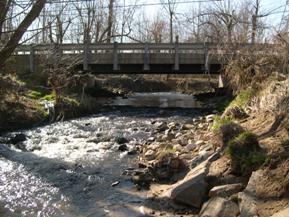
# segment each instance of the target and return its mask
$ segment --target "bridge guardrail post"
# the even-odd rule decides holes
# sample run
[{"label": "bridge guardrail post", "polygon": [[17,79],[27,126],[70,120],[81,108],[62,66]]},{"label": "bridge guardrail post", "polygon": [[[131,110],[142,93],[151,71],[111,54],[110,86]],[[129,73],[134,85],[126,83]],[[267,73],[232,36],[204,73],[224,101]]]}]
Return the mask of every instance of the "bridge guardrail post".
[{"label": "bridge guardrail post", "polygon": [[31,45],[30,48],[29,62],[29,66],[30,72],[34,73],[35,71],[35,54],[34,45]]},{"label": "bridge guardrail post", "polygon": [[204,68],[205,74],[209,74],[210,73],[210,69],[209,56],[209,52],[207,44],[205,42],[204,47]]},{"label": "bridge guardrail post", "polygon": [[148,71],[150,70],[149,55],[149,47],[148,43],[145,43],[144,48],[144,69],[143,67],[144,71]]},{"label": "bridge guardrail post", "polygon": [[175,47],[175,58],[174,67],[174,71],[178,71],[180,70],[180,66],[179,59],[180,61],[179,46],[179,41],[178,36],[176,36]]},{"label": "bridge guardrail post", "polygon": [[113,71],[117,71],[119,70],[118,57],[118,43],[116,42],[114,42],[113,53]]},{"label": "bridge guardrail post", "polygon": [[88,70],[88,61],[89,47],[88,42],[89,41],[85,40],[84,45],[84,50],[83,65],[83,70],[86,71]]}]

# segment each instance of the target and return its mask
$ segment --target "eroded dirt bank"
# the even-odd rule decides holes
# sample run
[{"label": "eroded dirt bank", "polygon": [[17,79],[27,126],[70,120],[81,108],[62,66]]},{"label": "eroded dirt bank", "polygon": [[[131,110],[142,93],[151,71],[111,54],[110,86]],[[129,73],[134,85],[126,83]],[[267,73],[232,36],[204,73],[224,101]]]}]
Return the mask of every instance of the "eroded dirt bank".
[{"label": "eroded dirt bank", "polygon": [[[289,181],[288,176],[289,166],[288,162],[289,120],[288,114],[289,104],[289,79],[283,78],[270,81],[258,93],[250,94],[250,90],[243,91],[233,100],[221,116],[207,116],[205,123],[185,127],[192,129],[179,137],[178,133],[174,134],[174,129],[178,128],[171,124],[165,134],[161,134],[152,141],[148,142],[141,159],[149,167],[147,174],[152,177],[150,181],[151,185],[150,198],[148,204],[153,203],[161,210],[166,209],[187,214],[204,217],[214,217],[218,216],[235,217],[239,216],[244,217],[270,217],[289,216],[289,204],[288,191]],[[189,169],[185,176],[181,176],[181,172],[184,165],[188,165]],[[196,138],[196,133],[201,140],[192,142],[191,137]],[[164,180],[175,184],[163,185]],[[162,216],[157,211],[153,216]],[[187,153],[187,149],[192,151]],[[168,140],[163,141],[164,137]]]}]

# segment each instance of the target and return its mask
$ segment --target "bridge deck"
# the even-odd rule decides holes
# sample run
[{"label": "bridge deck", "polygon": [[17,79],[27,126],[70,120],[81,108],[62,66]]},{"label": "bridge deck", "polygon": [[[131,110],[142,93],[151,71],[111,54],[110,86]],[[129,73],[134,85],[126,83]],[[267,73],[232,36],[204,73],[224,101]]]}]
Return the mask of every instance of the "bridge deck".
[{"label": "bridge deck", "polygon": [[[14,54],[19,66],[22,70],[25,68],[33,72],[39,70],[41,64],[45,63],[49,60],[53,60],[66,59],[65,65],[75,61],[79,59],[77,67],[81,70],[98,73],[197,73],[204,72],[218,73],[221,65],[225,63],[222,57],[229,55],[223,50],[215,44],[187,43],[164,44],[134,43],[128,43],[122,44],[115,43],[111,44],[72,44],[50,45],[23,45],[16,49]],[[245,44],[241,47],[252,45]]]}]

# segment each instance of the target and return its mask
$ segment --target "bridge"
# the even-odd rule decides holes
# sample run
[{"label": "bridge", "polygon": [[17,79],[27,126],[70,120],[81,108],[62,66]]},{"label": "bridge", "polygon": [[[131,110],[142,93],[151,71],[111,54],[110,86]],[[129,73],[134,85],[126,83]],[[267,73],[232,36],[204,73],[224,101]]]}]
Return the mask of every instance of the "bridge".
[{"label": "bridge", "polygon": [[115,42],[111,44],[72,44],[50,45],[45,44],[33,45],[22,45],[18,47],[14,53],[14,57],[17,62],[17,66],[18,70],[24,70],[32,72],[36,72],[40,70],[47,56],[52,53],[52,58],[57,59],[64,57],[68,60],[65,64],[70,64],[74,59],[78,59],[77,68],[80,70],[89,71],[93,73],[111,73],[136,74],[134,73],[145,74],[155,73],[162,74],[162,73],[199,74],[205,72],[215,74],[220,72],[221,66],[225,62],[220,58],[224,56],[224,52],[216,44],[202,43],[176,43],[172,44],[166,43],[125,43],[121,44]]}]

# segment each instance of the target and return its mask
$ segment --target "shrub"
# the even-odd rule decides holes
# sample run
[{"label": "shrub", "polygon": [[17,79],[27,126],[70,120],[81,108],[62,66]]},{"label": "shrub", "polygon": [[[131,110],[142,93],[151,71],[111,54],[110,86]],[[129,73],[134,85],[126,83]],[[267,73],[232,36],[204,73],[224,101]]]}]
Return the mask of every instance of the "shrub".
[{"label": "shrub", "polygon": [[232,99],[230,96],[229,99],[226,95],[225,97],[221,97],[216,103],[216,110],[219,112],[223,113],[225,110],[230,104],[232,100]]},{"label": "shrub", "polygon": [[285,124],[285,128],[289,134],[289,120],[287,120]]},{"label": "shrub", "polygon": [[248,90],[244,90],[240,92],[230,104],[228,107],[233,107],[235,106],[243,108],[245,106],[246,106],[249,101],[252,97],[253,94],[251,89],[246,89]]},{"label": "shrub", "polygon": [[176,153],[176,149],[172,147],[166,147],[157,154],[157,159],[159,160],[165,158],[169,156],[177,154]]},{"label": "shrub", "polygon": [[281,146],[283,146],[285,148],[289,148],[289,138],[287,139],[286,139],[281,142]]},{"label": "shrub", "polygon": [[256,135],[250,132],[246,132],[242,133],[238,136],[230,141],[227,148],[227,152],[228,154],[231,159],[233,168],[233,172],[239,175],[247,175],[251,174],[251,172],[260,168],[263,164],[269,160],[268,156],[264,153],[262,151],[259,145],[258,139]]},{"label": "shrub", "polygon": [[28,91],[27,97],[28,96],[34,99],[38,99],[42,97],[43,97],[43,93],[40,92],[35,90],[32,90]]},{"label": "shrub", "polygon": [[216,115],[214,116],[214,120],[212,128],[213,131],[216,132],[221,128],[221,126],[232,123],[232,119],[229,117],[222,117],[224,118],[220,117],[222,116]]}]

